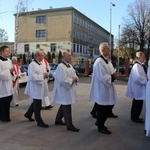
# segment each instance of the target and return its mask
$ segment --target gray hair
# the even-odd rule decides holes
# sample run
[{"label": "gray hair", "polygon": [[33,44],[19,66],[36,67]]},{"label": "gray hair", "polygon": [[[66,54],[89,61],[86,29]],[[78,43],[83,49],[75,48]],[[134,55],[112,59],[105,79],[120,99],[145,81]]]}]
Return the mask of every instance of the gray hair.
[{"label": "gray hair", "polygon": [[109,48],[109,46],[107,42],[102,42],[99,46],[99,50],[101,55],[102,51],[106,49],[107,48]]},{"label": "gray hair", "polygon": [[71,53],[71,51],[69,50],[67,50],[63,52],[63,57],[64,57],[66,53]]},{"label": "gray hair", "polygon": [[139,51],[137,52],[136,53],[136,58],[138,58],[143,54],[145,53],[143,51]]},{"label": "gray hair", "polygon": [[16,56],[12,56],[11,60],[18,60]]},{"label": "gray hair", "polygon": [[41,55],[40,54],[40,52],[43,52],[41,50],[37,50],[36,52],[35,50],[34,57],[36,60],[37,56]]}]

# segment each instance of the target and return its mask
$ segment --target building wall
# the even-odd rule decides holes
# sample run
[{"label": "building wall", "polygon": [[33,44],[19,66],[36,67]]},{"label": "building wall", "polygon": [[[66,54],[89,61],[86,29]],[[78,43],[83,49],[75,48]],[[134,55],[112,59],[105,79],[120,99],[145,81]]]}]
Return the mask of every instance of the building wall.
[{"label": "building wall", "polygon": [[[72,16],[71,11],[63,12],[64,11],[60,11],[58,12],[52,12],[40,13],[32,14],[28,13],[28,14],[21,16],[15,18],[19,20],[18,37],[18,43],[29,42],[40,42],[44,41],[45,42],[49,41],[53,42],[58,41],[66,41],[70,40],[70,36],[71,24],[71,18]],[[46,29],[47,34],[46,37],[42,38],[36,38],[36,30],[40,30],[42,29]],[[45,15],[47,16],[47,20],[46,23],[36,23],[36,16],[42,16],[40,15]]]},{"label": "building wall", "polygon": [[0,47],[4,45],[8,46],[10,51],[10,53],[14,53],[14,42],[6,42],[4,43],[0,43]]},{"label": "building wall", "polygon": [[[98,49],[101,42],[109,42],[109,32],[97,24],[89,18],[77,10],[72,7],[67,8],[53,9],[33,11],[32,12],[28,12],[21,14],[20,13],[18,18],[15,14],[15,19],[16,25],[18,28],[16,33],[18,38],[17,43],[17,53],[24,53],[25,51],[25,44],[29,45],[29,53],[33,52],[40,48],[45,50],[46,52],[49,51],[51,52],[51,44],[55,44],[56,48],[55,53],[57,54],[61,49],[61,51],[69,49],[73,52],[73,56],[76,57],[96,57],[100,54]],[[39,16],[43,16],[46,15],[46,22],[44,23],[36,23],[36,17]],[[46,30],[46,36],[44,37],[36,37],[36,31],[38,30]]]}]

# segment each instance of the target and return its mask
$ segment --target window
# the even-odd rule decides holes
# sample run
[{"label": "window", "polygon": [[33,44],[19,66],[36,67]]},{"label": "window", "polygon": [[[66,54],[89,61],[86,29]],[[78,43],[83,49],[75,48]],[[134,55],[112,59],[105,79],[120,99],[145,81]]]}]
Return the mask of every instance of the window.
[{"label": "window", "polygon": [[29,52],[29,44],[25,44],[24,47],[24,51],[25,53]]},{"label": "window", "polygon": [[46,30],[36,30],[36,37],[46,37]]},{"label": "window", "polygon": [[74,54],[76,50],[75,48],[75,44],[73,44],[73,50]]},{"label": "window", "polygon": [[79,53],[79,45],[77,43],[77,53]]},{"label": "window", "polygon": [[40,49],[40,44],[36,44],[36,49]]},{"label": "window", "polygon": [[57,44],[54,43],[50,44],[50,46],[51,52],[55,52],[56,50],[56,45]]},{"label": "window", "polygon": [[80,53],[82,53],[82,45],[80,45]]},{"label": "window", "polygon": [[44,16],[37,16],[36,19],[36,23],[46,23],[46,15],[42,15]]}]

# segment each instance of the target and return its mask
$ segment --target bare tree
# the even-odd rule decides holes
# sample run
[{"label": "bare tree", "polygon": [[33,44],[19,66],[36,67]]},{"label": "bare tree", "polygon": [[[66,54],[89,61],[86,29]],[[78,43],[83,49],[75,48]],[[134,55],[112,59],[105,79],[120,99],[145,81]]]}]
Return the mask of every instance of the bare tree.
[{"label": "bare tree", "polygon": [[29,9],[29,4],[30,0],[18,0],[18,2],[16,8],[18,14],[20,14],[24,12],[27,12]]},{"label": "bare tree", "polygon": [[135,49],[137,46],[141,49],[139,50],[144,50],[144,48],[148,45],[148,41],[150,33],[150,1],[144,0],[134,0],[136,1],[132,4],[129,4],[128,9],[128,16],[125,20],[124,18],[124,26],[122,34],[121,42],[122,44],[127,46],[133,49]]},{"label": "bare tree", "polygon": [[0,41],[1,43],[8,42],[8,34],[7,33],[4,29],[0,29]]},{"label": "bare tree", "polygon": [[29,1],[31,0],[18,0],[18,2],[16,6],[16,12],[15,27],[15,53],[17,53],[18,39],[18,35],[19,21],[19,16],[23,13],[28,11],[29,9],[29,3],[30,5]]}]

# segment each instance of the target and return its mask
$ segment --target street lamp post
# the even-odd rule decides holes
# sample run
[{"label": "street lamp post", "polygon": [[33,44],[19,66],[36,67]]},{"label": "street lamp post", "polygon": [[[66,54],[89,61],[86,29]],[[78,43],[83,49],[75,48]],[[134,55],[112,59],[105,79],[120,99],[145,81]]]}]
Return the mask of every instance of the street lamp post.
[{"label": "street lamp post", "polygon": [[112,6],[115,6],[115,4],[111,2],[110,3],[110,50],[112,50],[112,45],[111,41],[112,43],[111,39],[112,41],[111,32],[111,28],[112,24],[111,26],[112,20]]},{"label": "street lamp post", "polygon": [[118,65],[117,63],[118,68],[117,72],[119,75],[119,58],[120,46],[120,25],[118,25]]}]

